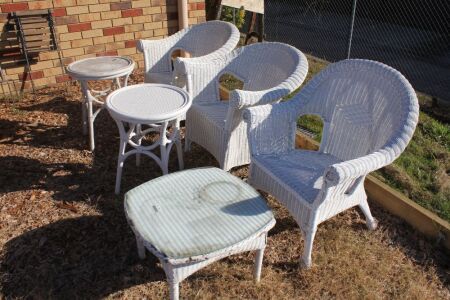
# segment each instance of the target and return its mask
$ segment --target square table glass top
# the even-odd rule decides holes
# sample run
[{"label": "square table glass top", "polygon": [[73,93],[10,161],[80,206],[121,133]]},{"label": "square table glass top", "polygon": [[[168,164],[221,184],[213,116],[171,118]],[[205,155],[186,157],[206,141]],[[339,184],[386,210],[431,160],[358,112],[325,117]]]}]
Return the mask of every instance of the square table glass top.
[{"label": "square table glass top", "polygon": [[175,259],[191,258],[204,255],[225,249],[249,238],[260,232],[267,231],[267,227],[274,224],[274,217],[264,198],[252,187],[237,177],[217,168],[208,167],[182,171],[163,176],[143,184],[127,192],[125,196],[125,211],[132,227],[143,239],[168,258]]}]

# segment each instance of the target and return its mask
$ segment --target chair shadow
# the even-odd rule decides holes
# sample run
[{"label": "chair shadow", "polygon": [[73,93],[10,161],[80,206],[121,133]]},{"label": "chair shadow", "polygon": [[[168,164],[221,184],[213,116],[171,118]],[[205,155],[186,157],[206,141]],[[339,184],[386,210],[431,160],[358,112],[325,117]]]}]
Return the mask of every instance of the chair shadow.
[{"label": "chair shadow", "polygon": [[[0,143],[14,149],[18,146],[22,149],[0,157],[0,194],[39,189],[51,192],[54,204],[74,201],[85,202],[100,212],[103,216],[86,216],[58,221],[39,227],[10,239],[3,247],[0,265],[0,294],[8,298],[100,298],[128,287],[155,281],[165,281],[165,273],[156,267],[157,259],[151,255],[144,261],[138,260],[134,237],[125,219],[121,200],[124,193],[135,186],[162,175],[160,168],[154,161],[143,156],[141,166],[136,167],[133,156],[126,161],[122,178],[122,194],[117,197],[113,195],[119,140],[119,135],[116,125],[105,110],[101,113],[95,123],[96,150],[92,153],[88,150],[88,138],[82,134],[80,102],[74,100],[79,96],[61,92],[61,96],[55,97],[56,90],[41,93],[33,101],[22,103],[17,106],[18,119],[0,119]],[[204,150],[194,145],[191,152],[184,153],[185,168],[218,164],[211,155],[205,157]],[[64,122],[46,119],[45,124],[38,119],[34,120],[20,114],[38,115],[42,111],[54,113],[56,118],[65,118]],[[170,154],[169,167],[170,172],[178,170],[177,154],[174,149]],[[39,101],[40,96],[49,97],[51,101]]]},{"label": "chair shadow", "polygon": [[[285,231],[294,230],[299,228],[298,225],[292,217],[283,217],[281,218],[276,218],[276,223],[274,227],[269,231],[269,237],[272,236],[279,234]],[[298,238],[302,238],[300,234]]]},{"label": "chair shadow", "polygon": [[[59,201],[83,201],[90,195],[113,196],[116,172],[117,153],[119,146],[119,138],[117,130],[113,127],[99,137],[92,159],[88,151],[73,151],[71,155],[81,155],[82,157],[73,163],[69,162],[63,157],[55,157],[59,155],[67,155],[67,151],[59,154],[57,148],[55,152],[48,153],[47,149],[42,150],[30,148],[32,158],[14,155],[0,157],[0,181],[4,183],[0,187],[0,193],[5,193],[31,189],[41,189],[53,192],[53,199]],[[122,194],[134,187],[147,181],[162,175],[160,168],[152,159],[142,156],[141,165],[136,167],[134,160],[135,156],[131,156],[125,162],[121,185]],[[200,147],[193,145],[192,150],[184,155],[185,168],[190,168],[218,164],[211,155],[205,154]],[[170,153],[169,166],[170,173],[179,169],[175,146]],[[6,126],[3,134],[12,137],[16,129]],[[57,163],[46,162],[54,160],[65,162]],[[107,128],[108,119],[103,122]],[[4,120],[0,120],[0,125],[4,124]],[[74,140],[75,145],[81,142]],[[42,135],[50,134],[43,131]],[[26,140],[25,145],[31,145]],[[41,154],[43,159],[37,159]],[[157,156],[159,150],[155,150]]]},{"label": "chair shadow", "polygon": [[[117,291],[141,284],[156,281],[166,281],[164,270],[156,266],[157,258],[150,254],[143,262],[138,259],[134,236],[126,221],[121,201],[114,201],[115,159],[113,164],[108,156],[116,156],[116,148],[112,149],[104,152],[101,159],[95,158],[92,166],[81,163],[44,163],[38,160],[17,156],[0,157],[1,174],[0,179],[4,184],[0,185],[0,193],[34,189],[41,189],[53,192],[52,197],[55,203],[67,201],[87,201],[85,195],[101,196],[102,200],[95,200],[89,205],[94,205],[101,212],[103,216],[86,216],[58,221],[32,230],[9,240],[4,246],[0,271],[0,292],[8,298],[86,298],[99,299]],[[143,160],[140,167],[134,166],[134,160],[130,159],[124,173],[122,184],[122,193],[139,184],[161,175],[156,163],[150,160]],[[188,157],[188,166],[193,167],[201,164],[197,162],[196,157],[202,154],[200,148],[194,147]],[[175,151],[171,154],[170,165],[171,170],[177,169],[178,165]]]},{"label": "chair shadow", "polygon": [[149,254],[145,260],[139,260],[134,237],[126,222],[125,218],[119,211],[109,216],[89,216],[59,221],[27,232],[7,242],[5,248],[5,253],[0,267],[3,275],[1,281],[3,295],[10,299],[21,298],[85,298],[98,299],[125,288],[154,281],[165,281],[165,275],[163,270],[157,266],[157,259]]},{"label": "chair shadow", "polygon": [[230,204],[225,206],[221,208],[222,211],[228,214],[242,216],[254,216],[266,213],[270,210],[266,204],[262,202],[260,197],[255,197]]}]

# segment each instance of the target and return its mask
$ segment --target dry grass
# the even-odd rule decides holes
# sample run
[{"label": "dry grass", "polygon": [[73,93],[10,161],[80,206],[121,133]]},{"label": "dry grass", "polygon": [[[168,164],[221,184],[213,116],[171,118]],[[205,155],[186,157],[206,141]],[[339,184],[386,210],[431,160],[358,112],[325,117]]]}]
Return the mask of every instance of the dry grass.
[{"label": "dry grass", "polygon": [[[87,138],[81,135],[81,119],[78,86],[70,86],[66,92],[63,88],[50,88],[39,91],[35,98],[29,95],[20,102],[0,104],[0,250],[0,298],[151,298],[167,298],[168,292],[163,271],[151,255],[144,261],[138,260],[133,235],[126,223],[122,206],[122,196],[117,197],[113,194],[118,142],[117,129],[106,113],[101,114],[96,125],[96,153],[87,152]],[[380,221],[379,230],[369,232],[359,211],[351,210],[321,225],[316,236],[313,255],[314,265],[310,270],[299,270],[299,258],[304,245],[296,223],[272,197],[267,198],[276,215],[277,224],[270,234],[264,262],[262,281],[258,286],[252,282],[253,253],[232,256],[211,265],[195,274],[182,283],[180,296],[190,298],[239,298],[256,299],[329,298],[406,298],[425,299],[450,298],[449,285],[449,256],[442,249],[436,248],[403,222],[377,207],[373,207],[374,214]],[[130,159],[125,166],[122,184],[123,192],[161,174],[154,163],[146,159],[138,169]],[[187,168],[218,164],[215,160],[201,148],[194,145],[193,150],[185,155]],[[233,170],[234,175],[246,178],[247,167]],[[176,158],[172,157],[169,169],[176,170]],[[135,76],[134,81],[140,81],[142,76]]]}]

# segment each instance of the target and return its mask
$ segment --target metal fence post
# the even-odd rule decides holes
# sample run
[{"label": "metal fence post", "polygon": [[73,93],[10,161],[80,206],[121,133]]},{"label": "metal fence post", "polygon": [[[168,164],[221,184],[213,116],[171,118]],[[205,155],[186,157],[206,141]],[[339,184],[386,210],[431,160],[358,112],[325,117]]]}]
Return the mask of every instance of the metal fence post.
[{"label": "metal fence post", "polygon": [[351,52],[352,40],[354,25],[355,16],[356,10],[357,0],[353,0],[352,9],[351,22],[349,34],[348,41],[347,55],[347,59],[351,58],[350,57]]}]

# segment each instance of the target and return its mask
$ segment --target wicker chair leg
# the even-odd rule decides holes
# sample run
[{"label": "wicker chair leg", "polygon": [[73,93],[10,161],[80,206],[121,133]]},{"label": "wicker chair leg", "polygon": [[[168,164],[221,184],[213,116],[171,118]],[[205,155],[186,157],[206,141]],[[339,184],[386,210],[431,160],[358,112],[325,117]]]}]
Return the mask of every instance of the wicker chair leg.
[{"label": "wicker chair leg", "polygon": [[377,228],[378,224],[377,220],[372,216],[367,200],[368,199],[364,199],[359,205],[360,208],[365,216],[366,220],[366,224],[369,230],[374,230]]},{"label": "wicker chair leg", "polygon": [[119,194],[120,192],[121,179],[124,162],[124,153],[127,142],[128,141],[124,141],[121,139],[120,143],[120,147],[119,151],[117,168],[116,177],[115,194]]},{"label": "wicker chair leg", "polygon": [[305,242],[304,245],[304,250],[302,258],[301,267],[306,269],[310,268],[312,264],[312,260],[311,256],[313,244],[314,239],[317,228],[317,226],[314,226],[304,231],[304,238]]},{"label": "wicker chair leg", "polygon": [[254,278],[255,282],[259,282],[260,281],[262,265],[264,252],[265,248],[261,248],[256,251],[255,267],[254,272]]},{"label": "wicker chair leg", "polygon": [[169,286],[169,294],[170,300],[178,300],[179,298],[179,283],[177,282],[168,282]]},{"label": "wicker chair leg", "polygon": [[87,103],[84,98],[82,101],[81,107],[82,105],[82,119],[83,131],[83,135],[87,135],[88,131],[88,127],[87,112]]}]

